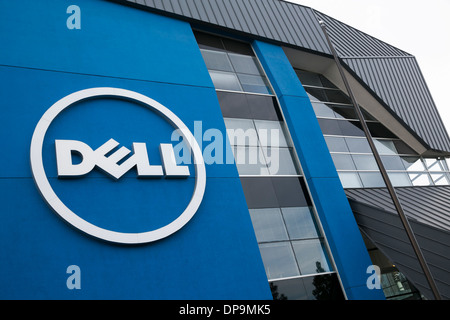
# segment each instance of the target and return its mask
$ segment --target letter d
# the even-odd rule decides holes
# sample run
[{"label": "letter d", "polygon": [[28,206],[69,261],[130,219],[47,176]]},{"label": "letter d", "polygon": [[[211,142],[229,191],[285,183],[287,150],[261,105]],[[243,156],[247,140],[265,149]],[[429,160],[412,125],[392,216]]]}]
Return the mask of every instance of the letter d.
[{"label": "letter d", "polygon": [[[57,165],[58,177],[70,177],[83,175],[88,173],[95,167],[95,163],[93,155],[93,150],[86,144],[82,142],[74,140],[55,140],[55,144]],[[78,152],[82,157],[82,162],[74,165],[72,161],[72,152]]]}]

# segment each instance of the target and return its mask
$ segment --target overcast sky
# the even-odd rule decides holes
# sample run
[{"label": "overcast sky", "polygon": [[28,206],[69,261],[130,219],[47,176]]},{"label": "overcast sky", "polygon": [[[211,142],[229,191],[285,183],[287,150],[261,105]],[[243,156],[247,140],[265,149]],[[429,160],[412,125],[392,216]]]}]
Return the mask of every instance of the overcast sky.
[{"label": "overcast sky", "polygon": [[447,78],[450,74],[450,0],[371,0],[367,1],[355,0],[287,0],[289,1],[311,7],[394,46],[415,56],[418,62],[448,132],[450,133],[450,100],[447,95],[450,91],[450,87],[447,82]]}]

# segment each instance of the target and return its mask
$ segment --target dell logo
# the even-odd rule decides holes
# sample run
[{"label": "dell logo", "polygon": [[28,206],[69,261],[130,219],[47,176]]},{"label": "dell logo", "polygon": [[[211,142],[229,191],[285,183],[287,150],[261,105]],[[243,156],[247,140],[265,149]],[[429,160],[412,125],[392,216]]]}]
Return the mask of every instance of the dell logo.
[{"label": "dell logo", "polygon": [[[206,186],[206,170],[201,149],[188,127],[169,109],[155,100],[133,91],[118,88],[102,87],[82,90],[68,95],[55,103],[43,114],[36,127],[31,141],[30,154],[31,169],[34,180],[42,196],[51,208],[62,218],[74,227],[90,235],[106,241],[124,244],[140,244],[155,241],[166,237],[174,233],[187,224],[197,211],[203,199]],[[60,113],[72,106],[84,101],[100,99],[117,99],[140,105],[164,119],[175,130],[180,134],[187,145],[189,153],[192,157],[195,180],[192,194],[185,208],[171,221],[160,227],[142,232],[120,232],[101,227],[84,219],[75,211],[62,201],[51,185],[44,168],[43,151],[45,136],[50,126]],[[111,139],[94,149],[84,142],[76,140],[55,139],[54,143],[56,151],[56,166],[58,177],[80,177],[79,181],[89,184],[91,179],[81,180],[83,175],[87,174],[97,167],[115,179],[119,179],[131,169],[136,167],[137,177],[189,177],[191,173],[188,166],[177,165],[172,144],[160,143],[161,164],[150,164],[146,142],[132,142],[132,151],[123,146],[119,148],[119,142]],[[74,163],[73,154],[81,155],[81,161]],[[67,179],[63,182],[70,188],[71,181]],[[119,186],[126,188],[129,184],[125,182]],[[176,188],[172,194],[178,194]],[[184,182],[190,182],[186,178]]]},{"label": "dell logo", "polygon": [[[136,167],[138,177],[160,177],[164,175],[171,177],[186,177],[190,175],[188,166],[177,166],[172,144],[160,144],[160,152],[163,165],[150,165],[148,157],[147,148],[145,143],[133,143],[133,154],[120,164],[117,163],[121,161],[132,152],[125,147],[122,147],[110,155],[106,156],[120,144],[113,139],[110,139],[94,151],[86,144],[80,141],[72,140],[55,140],[57,167],[58,177],[70,177],[81,176],[87,174],[97,166],[112,177],[118,179],[134,167]],[[77,164],[73,164],[72,155],[75,153],[81,155],[82,161]]]}]

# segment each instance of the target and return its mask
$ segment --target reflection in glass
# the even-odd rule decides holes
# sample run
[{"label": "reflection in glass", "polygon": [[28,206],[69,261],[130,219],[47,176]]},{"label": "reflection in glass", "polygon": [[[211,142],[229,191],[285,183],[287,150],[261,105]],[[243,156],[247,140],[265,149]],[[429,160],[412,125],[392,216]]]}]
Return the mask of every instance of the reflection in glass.
[{"label": "reflection in glass", "polygon": [[249,210],[251,218],[255,232],[258,242],[277,241],[288,240],[288,236],[283,220],[280,209],[278,208],[266,208],[262,209],[251,209]]},{"label": "reflection in glass", "polygon": [[431,177],[435,185],[448,185],[449,183],[448,177],[447,174],[443,173],[430,173]]},{"label": "reflection in glass", "polygon": [[224,52],[208,50],[207,50],[202,49],[201,52],[206,65],[209,70],[213,70],[224,71],[233,72],[233,69],[228,58],[226,53]]},{"label": "reflection in glass", "polygon": [[342,184],[344,188],[361,188],[362,184],[360,179],[358,173],[354,172],[338,172],[339,177]]},{"label": "reflection in glass", "polygon": [[380,173],[378,172],[360,172],[359,174],[362,181],[364,187],[367,188],[385,187],[385,184],[383,179]]},{"label": "reflection in glass", "polygon": [[430,177],[429,177],[428,173],[425,173],[421,172],[419,173],[409,173],[409,176],[414,187],[415,186],[427,186],[431,185]]},{"label": "reflection in glass", "polygon": [[378,170],[378,166],[375,159],[373,155],[360,155],[354,154],[351,156],[353,159],[354,164],[355,163],[357,171],[358,170]]},{"label": "reflection in glass", "polygon": [[247,55],[235,54],[230,53],[228,54],[235,71],[238,73],[243,73],[255,75],[262,75],[262,73],[258,66],[257,62],[256,57],[248,56]]},{"label": "reflection in glass", "polygon": [[384,166],[385,166],[386,170],[403,170],[404,172],[405,168],[402,159],[398,156],[394,155],[392,156],[381,156],[382,161]]},{"label": "reflection in glass", "polygon": [[420,158],[418,157],[401,157],[402,160],[405,167],[407,171],[423,171],[426,169],[425,168]]},{"label": "reflection in glass", "polygon": [[326,274],[282,280],[274,281],[270,282],[270,287],[274,301],[275,300],[346,300],[342,292],[337,275],[333,273],[334,274]]},{"label": "reflection in glass", "polygon": [[284,126],[283,122],[275,121],[258,120],[254,120],[255,125],[261,145],[261,146],[284,147],[288,147],[288,145],[285,137],[285,133]]},{"label": "reflection in glass", "polygon": [[216,89],[230,90],[235,91],[242,91],[237,78],[235,74],[231,73],[216,71],[209,71],[211,78]]},{"label": "reflection in glass", "polygon": [[378,152],[381,154],[394,155],[398,154],[397,153],[396,149],[392,140],[380,140],[374,139],[374,143]]},{"label": "reflection in glass", "polygon": [[345,138],[345,140],[348,146],[349,151],[352,153],[371,153],[371,149],[369,144],[366,138]]},{"label": "reflection in glass", "polygon": [[355,165],[350,154],[332,154],[332,158],[335,166],[337,170],[356,170]]},{"label": "reflection in glass", "polygon": [[240,175],[268,175],[269,173],[265,160],[263,153],[260,147],[254,147],[234,146],[232,148],[234,156],[238,171]]},{"label": "reflection in glass", "polygon": [[290,242],[278,242],[274,243],[264,243],[259,245],[260,250],[262,259],[264,264],[267,276],[269,280],[274,279],[297,276],[299,275],[299,273],[293,251]]},{"label": "reflection in glass", "polygon": [[444,168],[442,166],[440,160],[439,160],[435,158],[425,158],[424,161],[426,166],[429,171],[443,171]]},{"label": "reflection in glass", "polygon": [[292,243],[300,271],[301,275],[318,273],[332,271],[325,252],[325,247],[320,239],[311,239],[309,240],[292,241]]},{"label": "reflection in glass", "polygon": [[243,91],[247,92],[251,92],[265,94],[271,94],[271,89],[270,91],[269,85],[265,77],[257,75],[240,74],[238,73],[237,75],[242,86]]},{"label": "reflection in glass", "polygon": [[330,152],[348,152],[349,150],[345,141],[343,137],[325,136],[324,138]]},{"label": "reflection in glass", "polygon": [[292,207],[290,208],[281,208],[282,214],[287,228],[288,234],[290,239],[298,239],[317,238],[319,237],[319,233],[315,224],[312,209],[311,207]]},{"label": "reflection in glass", "polygon": [[392,184],[394,187],[411,186],[412,184],[407,173],[391,172],[389,172],[388,175],[390,179]]},{"label": "reflection in glass", "polygon": [[270,174],[273,175],[297,175],[298,173],[297,169],[294,163],[290,148],[263,147],[264,154]]},{"label": "reflection in glass", "polygon": [[312,105],[315,113],[317,117],[334,118],[335,116],[334,112],[331,107],[327,106],[326,104],[317,102],[313,102]]},{"label": "reflection in glass", "polygon": [[249,119],[224,118],[227,134],[229,138],[230,144],[233,146],[258,146],[258,138],[256,130],[254,126],[253,120]]}]

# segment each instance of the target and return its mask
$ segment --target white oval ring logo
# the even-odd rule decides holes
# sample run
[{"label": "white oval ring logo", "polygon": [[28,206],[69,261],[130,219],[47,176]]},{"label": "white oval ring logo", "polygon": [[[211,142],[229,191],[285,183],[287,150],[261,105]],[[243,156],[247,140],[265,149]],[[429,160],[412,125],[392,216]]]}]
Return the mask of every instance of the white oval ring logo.
[{"label": "white oval ring logo", "polygon": [[[34,180],[39,190],[46,201],[55,212],[74,227],[90,235],[107,241],[125,244],[140,244],[155,241],[167,237],[180,229],[194,216],[202,201],[206,185],[206,170],[200,147],[192,134],[185,124],[170,110],[156,101],[139,93],[123,89],[103,87],[80,90],[59,100],[46,111],[39,121],[33,134],[30,151],[31,168]],[[94,98],[116,98],[138,103],[156,111],[166,119],[174,128],[178,129],[181,134],[190,147],[193,157],[196,175],[194,192],[188,205],[179,217],[167,225],[152,231],[137,233],[122,233],[101,228],[88,222],[77,215],[60,200],[52,188],[47,178],[44,168],[42,154],[42,149],[45,136],[48,129],[53,120],[63,111],[75,103]]]}]

